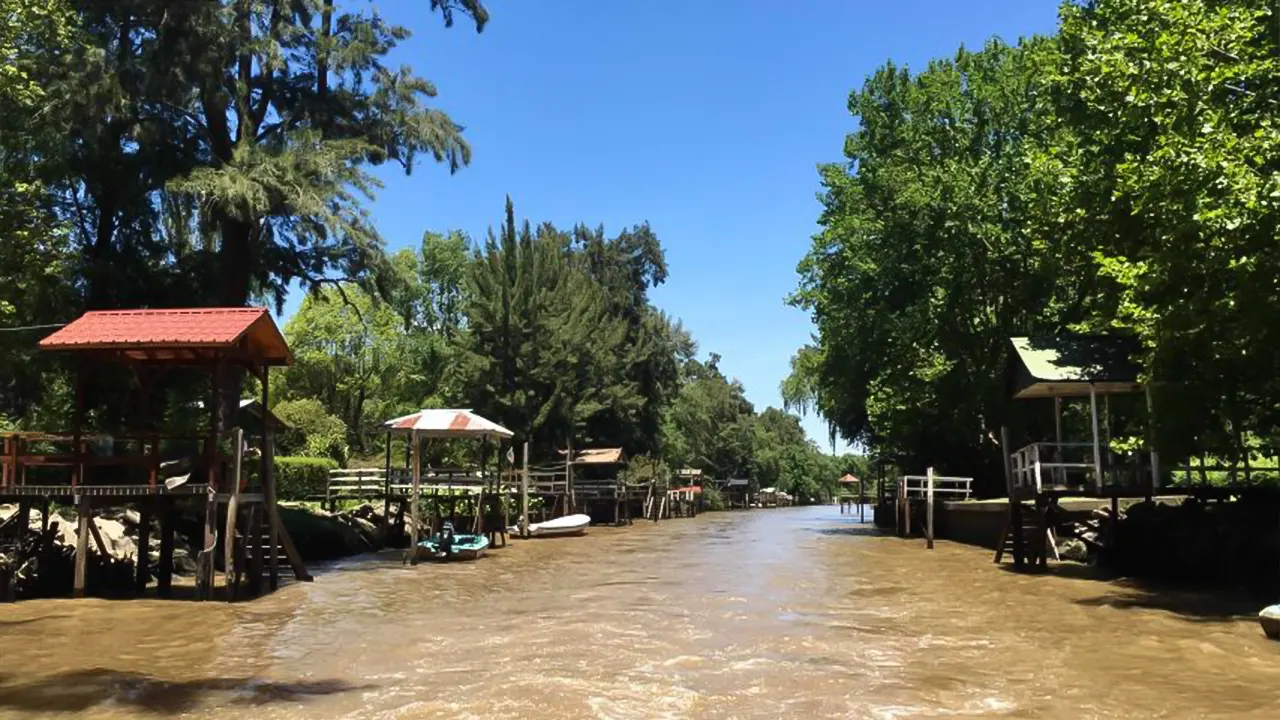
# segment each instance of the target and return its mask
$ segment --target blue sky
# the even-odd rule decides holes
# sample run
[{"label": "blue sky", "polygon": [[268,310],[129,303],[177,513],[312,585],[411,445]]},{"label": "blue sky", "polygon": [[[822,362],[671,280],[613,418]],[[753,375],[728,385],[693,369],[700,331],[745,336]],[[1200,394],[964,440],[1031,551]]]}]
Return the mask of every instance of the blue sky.
[{"label": "blue sky", "polygon": [[[685,322],[703,353],[718,352],[724,373],[740,379],[756,408],[780,404],[778,388],[794,351],[811,337],[810,319],[783,302],[796,285],[795,266],[808,249],[819,212],[816,164],[841,159],[842,139],[855,125],[845,106],[849,92],[886,59],[915,68],[996,35],[1011,42],[1029,34],[1053,32],[1057,13],[1056,0],[797,0],[785,3],[760,0],[695,0],[673,4],[639,0],[486,0],[493,20],[481,35],[462,23],[447,31],[425,1],[385,0],[375,5],[386,17],[415,31],[392,58],[437,84],[437,105],[463,124],[474,151],[473,163],[452,177],[444,167],[421,162],[410,176],[380,171],[385,187],[371,207],[376,224],[392,250],[418,242],[424,230],[462,229],[478,239],[501,218],[505,194],[512,195],[517,216],[563,225],[604,223],[607,232],[648,220],[665,246],[670,279],[652,294],[653,303]],[[807,418],[810,436],[826,438],[821,421]]]}]

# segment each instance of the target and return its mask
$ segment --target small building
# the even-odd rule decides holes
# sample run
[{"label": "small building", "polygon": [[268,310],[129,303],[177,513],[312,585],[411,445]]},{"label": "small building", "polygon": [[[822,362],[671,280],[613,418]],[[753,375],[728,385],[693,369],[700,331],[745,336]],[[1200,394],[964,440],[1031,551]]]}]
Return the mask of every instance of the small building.
[{"label": "small building", "polygon": [[750,488],[750,480],[746,478],[729,478],[722,483],[720,489],[727,507],[731,509],[735,508],[748,509],[751,503]]},{"label": "small building", "polygon": [[[221,399],[238,390],[229,369],[243,370],[256,377],[263,391],[259,407],[269,406],[270,368],[292,364],[293,356],[277,326],[265,308],[224,308],[154,309],[88,312],[40,341],[39,348],[66,356],[73,370],[74,404],[68,432],[4,433],[0,501],[17,502],[21,514],[38,509],[47,525],[51,503],[74,503],[79,511],[74,586],[76,596],[87,593],[87,563],[92,541],[103,558],[108,554],[92,518],[103,507],[130,504],[139,511],[137,546],[147,548],[153,518],[158,519],[161,531],[157,591],[162,597],[171,594],[176,503],[197,504],[204,518],[204,549],[198,554],[197,598],[213,598],[217,564],[222,565],[228,599],[240,596],[243,581],[252,595],[260,591],[264,573],[273,589],[278,582],[278,560],[285,557],[299,580],[311,579],[279,517],[276,501],[273,456],[274,424],[259,423],[260,468],[255,479],[245,471],[241,447],[228,441],[230,420]],[[177,368],[202,368],[209,378],[206,427],[195,434],[164,428],[151,408],[150,398],[162,375]],[[86,420],[89,377],[105,364],[127,367],[136,383],[134,416],[146,418],[144,428],[91,428]],[[135,562],[136,592],[145,591],[151,574],[147,553],[139,553]]]}]

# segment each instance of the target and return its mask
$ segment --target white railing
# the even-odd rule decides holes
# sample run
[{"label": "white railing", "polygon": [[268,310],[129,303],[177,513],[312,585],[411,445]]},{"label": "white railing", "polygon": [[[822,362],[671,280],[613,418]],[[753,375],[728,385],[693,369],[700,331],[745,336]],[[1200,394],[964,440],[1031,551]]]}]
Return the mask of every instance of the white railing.
[{"label": "white railing", "polygon": [[925,476],[902,476],[897,484],[898,512],[902,513],[903,523],[909,535],[911,525],[910,520],[912,499],[923,499],[925,508],[925,531],[928,549],[932,550],[934,546],[934,525],[935,503],[939,496],[948,496],[962,500],[968,500],[971,496],[973,478],[936,475],[930,467]]},{"label": "white railing", "polygon": [[[1149,482],[1151,469],[1149,453],[1117,453],[1103,447],[1096,459],[1092,443],[1060,443],[1042,442],[1028,445],[1010,455],[1011,472],[1014,490],[1053,491],[1101,491],[1103,486],[1128,487],[1140,487]],[[1100,463],[1101,474],[1097,471]]]},{"label": "white railing", "polygon": [[954,477],[934,475],[923,476],[903,476],[900,482],[902,490],[906,497],[919,498],[929,498],[931,489],[934,495],[951,496],[945,499],[969,500],[972,495],[972,487],[973,479],[966,477]]},{"label": "white railing", "polygon": [[1024,489],[1033,489],[1038,492],[1048,489],[1070,490],[1096,484],[1093,445],[1089,443],[1033,443],[1022,448],[1011,455],[1012,476],[1015,488]]}]

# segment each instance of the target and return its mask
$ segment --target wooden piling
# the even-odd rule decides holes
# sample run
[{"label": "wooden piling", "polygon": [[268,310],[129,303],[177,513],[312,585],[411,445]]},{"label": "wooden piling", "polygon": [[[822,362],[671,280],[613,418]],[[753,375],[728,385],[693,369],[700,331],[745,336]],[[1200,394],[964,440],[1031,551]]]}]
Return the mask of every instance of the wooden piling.
[{"label": "wooden piling", "polygon": [[172,577],[175,540],[175,515],[171,499],[164,497],[161,501],[160,517],[161,523],[161,537],[159,563],[157,570],[157,596],[168,599],[172,594]]},{"label": "wooden piling", "polygon": [[84,597],[86,589],[88,545],[89,539],[89,527],[92,521],[89,496],[82,494],[79,499],[79,513],[73,595],[78,598]]},{"label": "wooden piling", "polygon": [[410,433],[410,439],[412,459],[412,477],[410,519],[411,526],[410,533],[410,545],[408,551],[408,557],[410,565],[416,565],[418,561],[417,554],[419,538],[419,522],[420,518],[419,508],[421,472],[421,459],[417,431],[413,429]]},{"label": "wooden piling", "polygon": [[927,549],[931,550],[934,549],[934,517],[935,513],[934,504],[934,471],[931,466],[927,470],[926,513],[926,521]]},{"label": "wooden piling", "polygon": [[216,550],[217,536],[216,522],[217,515],[216,488],[212,483],[208,488],[204,498],[204,527],[203,542],[197,558],[197,599],[202,600],[212,599],[215,570],[214,566],[215,562],[214,555]]},{"label": "wooden piling", "polygon": [[149,546],[151,525],[153,512],[153,505],[149,502],[144,502],[139,505],[140,518],[139,523],[137,545],[137,553],[135,561],[135,594],[140,596],[144,594],[150,579],[149,554]]},{"label": "wooden piling", "polygon": [[248,528],[247,533],[251,556],[248,577],[249,591],[255,597],[260,595],[262,591],[262,579],[264,567],[264,550],[262,521],[263,509],[261,503],[255,503],[249,508]]},{"label": "wooden piling", "polygon": [[237,527],[239,512],[239,504],[242,475],[243,445],[243,429],[237,428],[234,434],[233,479],[230,490],[227,506],[224,539],[224,563],[225,585],[229,599],[234,600],[237,594],[236,581],[237,571],[235,557]]},{"label": "wooden piling", "polygon": [[520,530],[522,537],[529,538],[529,498],[528,494],[529,484],[528,442],[524,442],[522,449],[522,469],[520,477],[520,489],[521,513]]},{"label": "wooden piling", "polygon": [[899,485],[900,489],[899,493],[903,500],[904,516],[904,532],[903,537],[911,537],[911,499],[909,495],[906,478],[902,477],[899,481]]}]

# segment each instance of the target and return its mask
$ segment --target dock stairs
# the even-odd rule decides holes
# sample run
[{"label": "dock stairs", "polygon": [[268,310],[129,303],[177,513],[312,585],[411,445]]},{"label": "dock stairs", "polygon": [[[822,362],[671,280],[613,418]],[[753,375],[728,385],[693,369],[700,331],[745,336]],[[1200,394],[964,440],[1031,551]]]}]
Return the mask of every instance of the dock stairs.
[{"label": "dock stairs", "polygon": [[1033,502],[1019,502],[1015,513],[1015,505],[1011,503],[1003,532],[994,557],[994,562],[998,565],[1006,554],[1012,557],[1018,563],[1018,539],[1021,538],[1021,548],[1025,559],[1029,559],[1032,565],[1045,565],[1050,554],[1055,561],[1059,560],[1057,545],[1049,515],[1051,511],[1046,507],[1038,509]]}]

